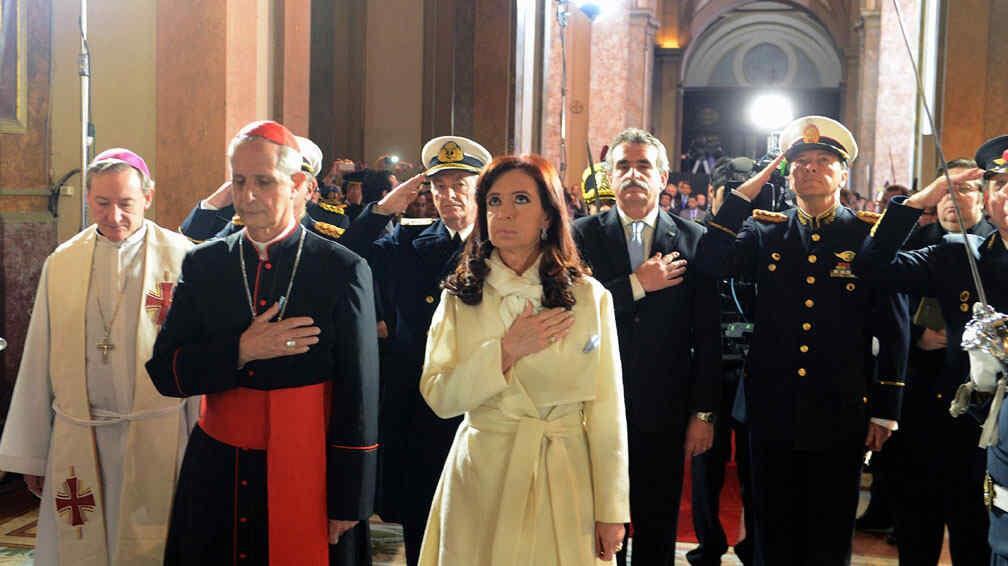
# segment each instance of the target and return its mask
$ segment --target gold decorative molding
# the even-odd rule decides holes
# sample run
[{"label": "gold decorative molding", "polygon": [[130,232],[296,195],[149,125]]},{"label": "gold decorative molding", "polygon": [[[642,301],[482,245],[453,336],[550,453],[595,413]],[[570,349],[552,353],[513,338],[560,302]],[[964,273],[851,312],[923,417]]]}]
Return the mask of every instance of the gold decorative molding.
[{"label": "gold decorative molding", "polygon": [[[0,133],[15,134],[24,134],[27,130],[27,51],[26,6],[24,0],[0,0]],[[7,61],[12,60],[4,47],[14,45],[15,52],[13,56],[13,72],[7,68]]]}]

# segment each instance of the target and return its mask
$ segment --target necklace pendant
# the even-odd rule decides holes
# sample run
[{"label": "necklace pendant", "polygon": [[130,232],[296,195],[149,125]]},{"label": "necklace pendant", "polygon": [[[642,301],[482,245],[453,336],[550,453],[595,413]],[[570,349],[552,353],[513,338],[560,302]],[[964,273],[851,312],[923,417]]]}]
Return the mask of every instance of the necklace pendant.
[{"label": "necklace pendant", "polygon": [[102,353],[102,359],[103,363],[107,364],[109,353],[116,347],[110,342],[109,342],[108,338],[104,338],[104,339],[96,344],[96,348]]}]

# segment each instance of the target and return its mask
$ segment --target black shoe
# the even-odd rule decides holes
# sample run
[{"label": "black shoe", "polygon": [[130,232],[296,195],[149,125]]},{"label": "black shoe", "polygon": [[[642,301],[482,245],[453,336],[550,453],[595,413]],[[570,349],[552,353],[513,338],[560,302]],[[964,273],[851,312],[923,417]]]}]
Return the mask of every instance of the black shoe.
[{"label": "black shoe", "polygon": [[891,520],[881,516],[881,513],[873,513],[869,511],[857,519],[855,524],[856,530],[863,532],[877,534],[890,534],[893,530],[893,524]]}]

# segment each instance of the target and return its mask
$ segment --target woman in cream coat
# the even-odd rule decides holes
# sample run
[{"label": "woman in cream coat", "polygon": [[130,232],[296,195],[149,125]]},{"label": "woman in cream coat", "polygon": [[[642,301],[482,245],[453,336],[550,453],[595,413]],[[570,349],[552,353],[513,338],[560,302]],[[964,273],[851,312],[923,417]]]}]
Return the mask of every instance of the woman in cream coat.
[{"label": "woman in cream coat", "polygon": [[447,459],[431,509],[421,552],[420,565],[469,566],[579,566],[610,562],[622,543],[624,524],[629,521],[627,434],[617,337],[611,295],[585,272],[570,234],[560,181],[554,168],[539,156],[509,156],[496,159],[480,176],[476,196],[479,214],[457,271],[448,281],[431,326],[420,389],[429,406],[442,418],[465,414]]}]

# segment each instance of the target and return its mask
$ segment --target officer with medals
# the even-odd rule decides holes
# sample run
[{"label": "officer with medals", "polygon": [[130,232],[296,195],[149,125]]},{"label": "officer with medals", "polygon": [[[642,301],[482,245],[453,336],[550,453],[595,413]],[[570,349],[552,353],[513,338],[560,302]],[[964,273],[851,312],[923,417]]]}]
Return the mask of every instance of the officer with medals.
[{"label": "officer with medals", "polygon": [[[967,169],[951,176],[952,191],[963,195],[976,190],[973,181],[983,179],[988,195],[988,213],[997,230],[983,238],[972,234],[949,234],[940,243],[916,251],[898,252],[924,208],[935,207],[950,190],[944,175],[914,196],[894,198],[861,255],[854,263],[854,269],[860,276],[878,281],[897,290],[936,296],[945,323],[948,343],[936,394],[953,403],[953,416],[961,415],[969,399],[970,389],[958,387],[969,380],[972,359],[962,348],[970,341],[964,339],[964,332],[973,316],[978,296],[964,247],[966,241],[976,261],[988,304],[999,312],[1008,312],[1008,220],[1005,209],[1008,181],[1008,136],[1000,136],[985,143],[978,149],[975,160],[981,169]],[[949,496],[966,508],[949,526],[952,555],[957,564],[986,564],[993,546],[993,564],[1008,564],[1008,521],[1005,517],[1008,499],[1003,496],[996,502],[992,495],[1000,491],[993,487],[1008,485],[1008,459],[1004,439],[987,450],[987,482],[989,519],[983,508],[983,453],[979,449],[995,442],[994,421],[989,425],[990,433],[986,433],[973,423],[966,421],[964,438],[935,447],[943,458],[955,461],[956,476],[942,478]],[[982,539],[990,520],[989,547]],[[1006,425],[1002,414],[999,433],[1003,437]]]},{"label": "officer with medals", "polygon": [[395,188],[379,201],[366,206],[352,226],[368,236],[379,236],[391,216],[402,213],[417,197],[425,180],[430,182],[432,198],[440,219],[421,230],[411,222],[401,222],[388,234],[375,241],[365,253],[375,275],[388,335],[383,345],[381,428],[383,446],[379,514],[386,520],[398,520],[403,524],[407,563],[413,566],[417,562],[431,502],[460,418],[442,420],[434,414],[420,395],[419,380],[423,364],[428,330],[441,293],[441,282],[455,269],[465,241],[472,231],[477,212],[475,193],[477,175],[491,159],[491,153],[474,141],[460,136],[443,136],[427,141],[422,150],[422,161],[427,170]]},{"label": "officer with medals", "polygon": [[[708,231],[700,243],[694,268],[719,278],[731,276],[753,280],[757,285],[754,332],[747,361],[746,406],[750,431],[756,565],[836,565],[849,563],[864,447],[878,452],[898,423],[908,341],[906,301],[856,278],[850,267],[878,215],[855,212],[839,204],[839,190],[847,183],[849,166],[857,156],[857,144],[848,129],[833,119],[809,115],[791,122],[780,136],[784,153],[729,195],[708,224]],[[790,187],[796,195],[797,207],[783,212],[754,211],[751,205],[785,157],[788,162]],[[873,339],[877,339],[879,353],[873,357]]]},{"label": "officer with medals", "polygon": [[[316,204],[310,199],[319,187],[316,177],[321,169],[323,155],[320,149],[312,140],[295,135],[303,159],[302,169],[308,176],[306,189],[295,195],[295,202],[298,206],[295,212],[308,229],[328,239],[334,240],[342,236],[351,223],[338,206],[334,209],[324,208],[324,199],[320,199],[320,204]],[[179,227],[179,231],[197,243],[216,237],[225,237],[241,229],[243,225],[240,217],[236,215],[232,199],[231,181],[223,184],[211,195],[197,204],[190,212]]]}]

